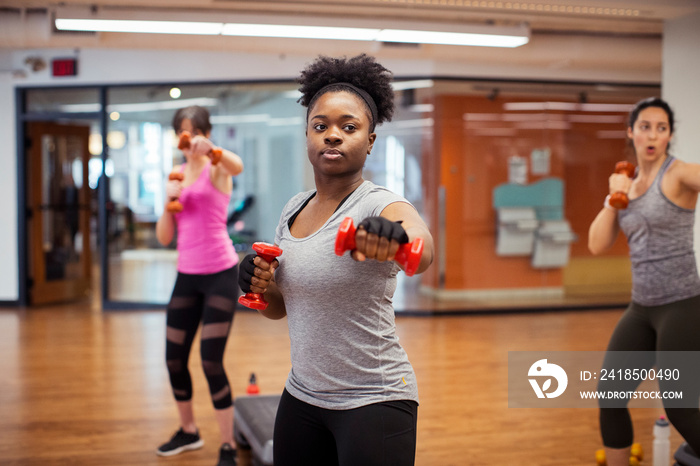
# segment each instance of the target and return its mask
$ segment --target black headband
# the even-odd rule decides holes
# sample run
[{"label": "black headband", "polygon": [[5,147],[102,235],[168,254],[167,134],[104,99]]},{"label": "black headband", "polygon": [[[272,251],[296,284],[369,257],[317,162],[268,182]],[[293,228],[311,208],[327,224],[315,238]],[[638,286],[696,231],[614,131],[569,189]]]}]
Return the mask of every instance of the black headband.
[{"label": "black headband", "polygon": [[322,87],[313,97],[310,101],[309,105],[307,108],[307,122],[310,109],[315,100],[323,94],[330,88],[345,88],[350,90],[362,98],[370,110],[372,118],[370,132],[373,132],[378,118],[378,114],[377,107],[372,97],[364,90],[346,82],[335,82]]}]

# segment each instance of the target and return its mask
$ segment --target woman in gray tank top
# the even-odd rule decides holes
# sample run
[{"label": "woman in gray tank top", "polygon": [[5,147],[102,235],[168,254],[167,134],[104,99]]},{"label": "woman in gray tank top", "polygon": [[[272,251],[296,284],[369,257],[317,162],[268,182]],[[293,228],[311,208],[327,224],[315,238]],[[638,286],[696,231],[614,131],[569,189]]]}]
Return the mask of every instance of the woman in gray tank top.
[{"label": "woman in gray tank top", "polygon": [[[636,154],[637,172],[633,179],[623,174],[612,174],[609,180],[610,193],[622,192],[627,194],[630,203],[626,209],[616,209],[610,203],[610,194],[605,200],[603,207],[590,226],[588,245],[594,256],[611,248],[622,230],[629,244],[633,280],[632,301],[615,328],[607,349],[604,367],[625,368],[620,351],[643,351],[655,356],[647,358],[645,365],[661,367],[671,364],[668,360],[672,352],[700,351],[700,286],[693,244],[694,214],[700,186],[700,165],[682,162],[667,153],[674,128],[674,115],[668,104],[659,98],[649,98],[638,103],[630,114],[627,133]],[[603,400],[600,404],[600,426],[608,466],[628,465],[633,437],[632,423],[628,408]],[[674,407],[671,401],[663,400],[668,419],[694,450],[700,452],[700,411],[697,406],[700,389],[695,382],[687,383],[689,377],[696,377],[697,369],[691,364],[684,375],[682,407]],[[634,392],[642,380],[618,380],[599,381],[598,390]],[[676,388],[670,380],[659,380],[660,392]],[[693,400],[695,407],[688,407],[689,400]]]},{"label": "woman in gray tank top", "polygon": [[[394,106],[390,72],[366,54],[351,58],[320,57],[302,71],[300,79],[301,102],[307,109],[306,143],[308,157],[314,172],[315,190],[293,196],[282,211],[274,241],[284,252],[270,264],[260,257],[248,256],[241,262],[239,283],[245,292],[264,293],[269,306],[260,312],[271,319],[288,318],[292,367],[278,407],[273,440],[274,465],[279,466],[377,466],[381,465],[412,466],[415,460],[418,393],[414,370],[396,336],[392,300],[400,267],[393,259],[400,244],[423,238],[425,246],[416,272],[421,273],[431,264],[434,249],[431,234],[415,208],[402,197],[363,179],[362,170],[375,142],[375,126],[391,119]],[[335,255],[334,248],[339,226],[345,217],[351,217],[357,226],[355,249],[349,254]]]}]

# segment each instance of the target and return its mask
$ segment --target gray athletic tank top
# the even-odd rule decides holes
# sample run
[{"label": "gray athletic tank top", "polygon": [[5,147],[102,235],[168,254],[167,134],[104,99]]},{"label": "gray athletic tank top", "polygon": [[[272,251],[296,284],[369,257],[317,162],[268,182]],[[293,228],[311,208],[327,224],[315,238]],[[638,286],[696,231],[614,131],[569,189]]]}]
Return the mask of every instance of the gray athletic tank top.
[{"label": "gray athletic tank top", "polygon": [[672,202],[661,192],[661,181],[666,170],[676,158],[668,156],[648,190],[638,198],[630,200],[628,209],[618,211],[618,219],[622,230],[627,237],[632,265],[632,300],[642,305],[651,306],[661,305],[700,295],[700,279],[698,275],[693,245],[693,235],[695,211],[680,207]]},{"label": "gray athletic tank top", "polygon": [[419,400],[415,374],[396,333],[393,297],[400,268],[395,262],[354,261],[347,252],[341,258],[334,253],[335,241],[340,224],[345,217],[352,217],[356,226],[364,218],[379,215],[391,203],[408,201],[387,189],[365,180],[316,232],[302,238],[292,236],[288,221],[311,196],[311,192],[301,193],[291,199],[284,208],[276,231],[275,242],[284,252],[278,259],[280,264],[275,273],[276,283],[285,301],[290,340],[291,369],[285,388],[294,397],[308,404],[327,409],[352,409],[375,403],[400,400]]}]

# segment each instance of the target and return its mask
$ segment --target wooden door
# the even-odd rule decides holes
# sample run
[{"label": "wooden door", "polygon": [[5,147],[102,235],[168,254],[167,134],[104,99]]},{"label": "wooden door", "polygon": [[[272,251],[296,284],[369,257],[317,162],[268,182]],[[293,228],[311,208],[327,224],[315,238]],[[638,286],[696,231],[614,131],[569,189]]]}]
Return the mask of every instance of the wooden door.
[{"label": "wooden door", "polygon": [[88,180],[88,143],[90,131],[89,127],[39,122],[28,123],[27,134],[27,222],[29,261],[29,299],[31,304],[43,304],[82,299],[89,295],[91,270],[90,237],[90,190]]}]

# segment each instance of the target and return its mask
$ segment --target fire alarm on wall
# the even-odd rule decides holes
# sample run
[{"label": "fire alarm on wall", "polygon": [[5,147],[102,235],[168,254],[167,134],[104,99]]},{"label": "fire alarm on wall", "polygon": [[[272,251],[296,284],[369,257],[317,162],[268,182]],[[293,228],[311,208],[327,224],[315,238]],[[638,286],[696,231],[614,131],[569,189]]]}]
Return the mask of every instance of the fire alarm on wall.
[{"label": "fire alarm on wall", "polygon": [[61,59],[52,59],[52,76],[58,77],[63,76],[77,76],[77,58],[63,58]]}]

